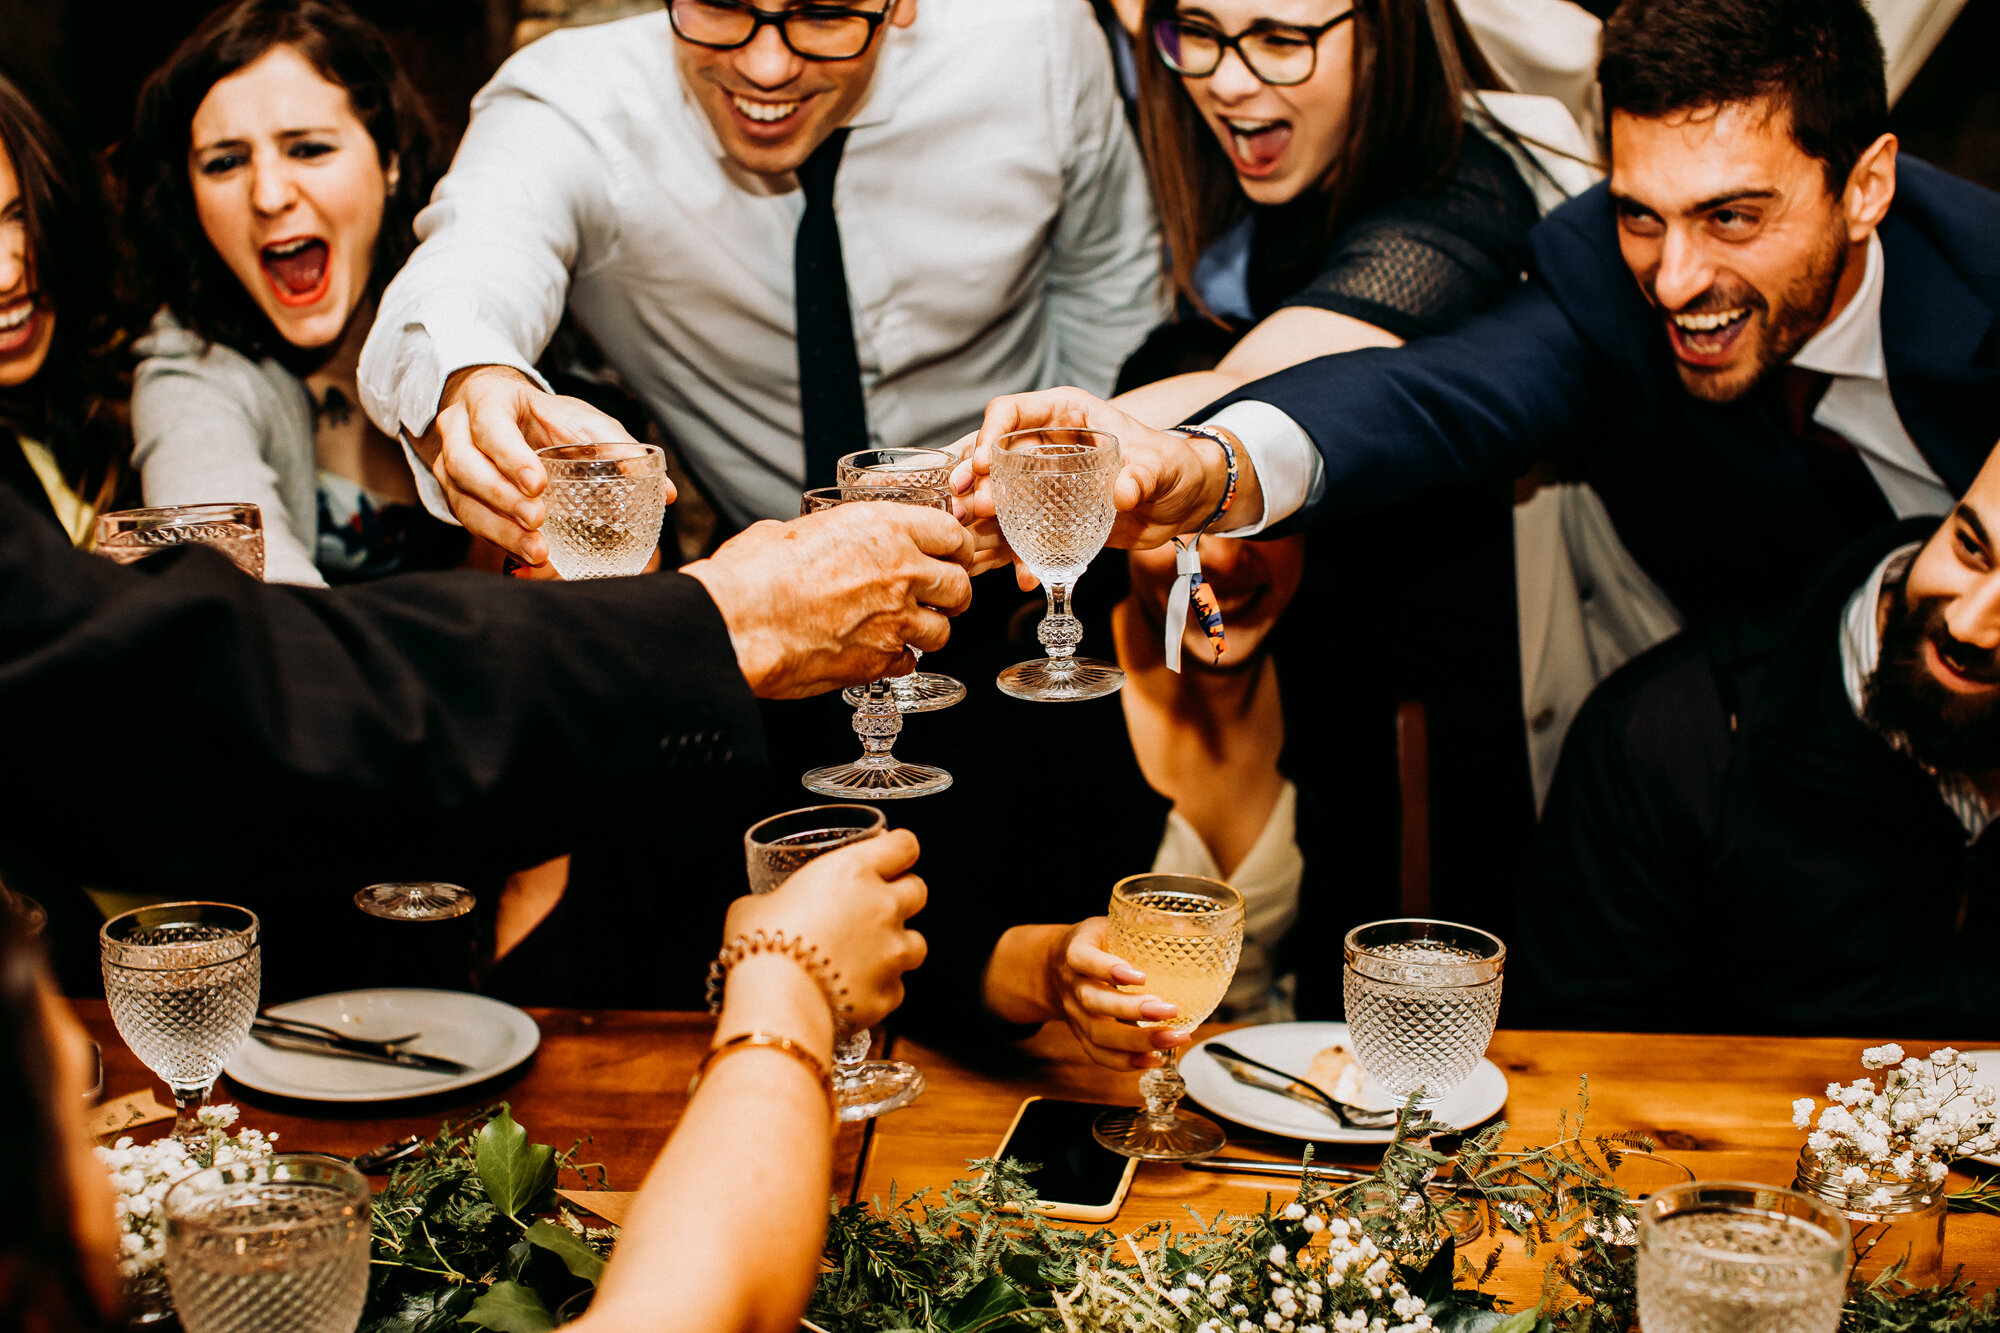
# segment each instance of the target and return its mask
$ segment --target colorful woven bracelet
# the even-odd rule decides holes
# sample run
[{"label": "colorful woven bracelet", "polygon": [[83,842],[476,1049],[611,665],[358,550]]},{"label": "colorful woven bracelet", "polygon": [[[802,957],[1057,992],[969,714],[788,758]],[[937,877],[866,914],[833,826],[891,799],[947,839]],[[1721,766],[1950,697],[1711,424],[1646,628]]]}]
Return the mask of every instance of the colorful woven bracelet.
[{"label": "colorful woven bracelet", "polygon": [[1194,532],[1197,536],[1205,532],[1225,515],[1233,505],[1239,482],[1239,467],[1237,442],[1231,433],[1221,428],[1203,424],[1186,424],[1172,428],[1179,433],[1206,438],[1218,443],[1224,452],[1226,470],[1226,481],[1224,493],[1216,509]]}]

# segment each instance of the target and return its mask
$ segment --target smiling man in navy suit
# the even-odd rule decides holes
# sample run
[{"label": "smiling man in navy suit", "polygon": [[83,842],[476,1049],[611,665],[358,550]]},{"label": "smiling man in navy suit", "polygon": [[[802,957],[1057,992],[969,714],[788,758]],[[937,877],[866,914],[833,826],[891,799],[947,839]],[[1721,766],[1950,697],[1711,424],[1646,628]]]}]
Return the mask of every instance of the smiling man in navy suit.
[{"label": "smiling man in navy suit", "polygon": [[[1606,27],[1599,73],[1610,126],[1611,178],[1556,211],[1533,233],[1533,281],[1481,318],[1407,348],[1324,357],[1247,386],[1199,415],[1230,438],[1242,472],[1236,503],[1212,530],[1249,534],[1377,508],[1446,483],[1517,476],[1546,460],[1597,488],[1626,546],[1688,620],[1748,649],[1769,643],[1763,628],[1849,540],[1892,519],[1947,513],[2000,435],[2000,197],[1903,156],[1889,133],[1881,45],[1862,0],[1626,0]],[[1217,508],[1226,484],[1225,448],[1214,439],[1154,430],[1074,389],[995,400],[980,438],[1042,424],[1089,424],[1119,435],[1127,459],[1113,544],[1145,547],[1200,527]],[[990,513],[983,448],[957,478],[973,513]]]}]

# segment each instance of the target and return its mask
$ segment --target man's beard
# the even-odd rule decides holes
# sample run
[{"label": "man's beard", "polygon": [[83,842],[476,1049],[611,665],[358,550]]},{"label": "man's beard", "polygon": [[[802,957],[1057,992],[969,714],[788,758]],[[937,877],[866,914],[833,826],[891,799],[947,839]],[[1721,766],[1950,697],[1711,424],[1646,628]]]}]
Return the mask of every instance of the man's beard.
[{"label": "man's beard", "polygon": [[1763,315],[1764,327],[1749,350],[1750,362],[1747,375],[1739,371],[1726,379],[1675,361],[1685,389],[1694,396],[1716,403],[1736,402],[1754,390],[1774,369],[1787,363],[1826,322],[1848,261],[1849,251],[1845,227],[1838,218],[1825,232],[1822,243],[1808,255],[1806,269],[1781,292],[1774,305],[1749,284],[1709,289],[1674,314],[1707,314],[1745,306]]},{"label": "man's beard", "polygon": [[1944,621],[1949,598],[1933,597],[1911,602],[1902,583],[1889,590],[1889,604],[1879,661],[1864,690],[1864,716],[1877,729],[1902,735],[1913,758],[1935,773],[1977,774],[2000,769],[2000,690],[1966,696],[1943,685],[1925,663],[1923,648],[1928,642],[1949,666],[1975,681],[2000,685],[2000,653],[1957,641]]}]

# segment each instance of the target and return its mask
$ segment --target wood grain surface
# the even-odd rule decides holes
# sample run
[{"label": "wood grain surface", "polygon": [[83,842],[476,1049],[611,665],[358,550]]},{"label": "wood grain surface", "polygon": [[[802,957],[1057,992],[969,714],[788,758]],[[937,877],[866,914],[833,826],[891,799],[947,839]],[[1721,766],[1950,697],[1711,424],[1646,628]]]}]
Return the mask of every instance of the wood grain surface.
[{"label": "wood grain surface", "polygon": [[[1699,1179],[1738,1179],[1790,1185],[1804,1133],[1792,1127],[1791,1102],[1800,1095],[1822,1099],[1827,1083],[1860,1077],[1860,1040],[1501,1031],[1487,1052],[1509,1079],[1507,1144],[1526,1148],[1554,1140],[1558,1110],[1576,1105],[1580,1083],[1588,1075],[1591,1127],[1598,1131],[1640,1130],[1659,1140],[1662,1153],[1688,1166]],[[996,1150],[1023,1097],[1031,1094],[1112,1103],[1136,1103],[1136,1075],[1103,1069],[1088,1061],[1066,1028],[1055,1024],[1018,1049],[941,1052],[905,1040],[895,1053],[923,1068],[929,1088],[918,1104],[880,1120],[866,1150],[858,1192],[864,1198],[944,1184],[967,1173],[965,1162]],[[1270,1193],[1283,1203],[1294,1188],[1283,1179],[1194,1172],[1178,1165],[1143,1163],[1113,1229],[1124,1234],[1156,1219],[1191,1226],[1184,1204],[1211,1218],[1217,1211],[1254,1212]],[[1954,1215],[1947,1224],[1946,1270],[1958,1264],[1985,1290],[2000,1284],[2000,1217]],[[1543,1256],[1529,1261],[1511,1239],[1494,1287],[1517,1304],[1531,1304],[1540,1290]],[[1230,1155],[1297,1161],[1303,1145],[1227,1123]],[[1379,1149],[1322,1144],[1314,1160],[1366,1168],[1379,1161]],[[1481,1260],[1495,1242],[1487,1236],[1469,1248]],[[1931,1043],[1906,1043],[1912,1054],[1928,1054]],[[1955,1171],[1949,1188],[1962,1188],[1970,1178]]]}]

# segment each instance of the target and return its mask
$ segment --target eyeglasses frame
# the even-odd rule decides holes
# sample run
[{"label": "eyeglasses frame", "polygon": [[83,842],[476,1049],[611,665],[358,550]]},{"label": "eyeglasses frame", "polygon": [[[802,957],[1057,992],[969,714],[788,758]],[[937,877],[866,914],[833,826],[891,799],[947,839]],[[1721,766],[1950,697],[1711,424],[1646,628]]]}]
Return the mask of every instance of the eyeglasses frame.
[{"label": "eyeglasses frame", "polygon": [[[676,38],[706,49],[720,51],[740,50],[752,43],[765,26],[775,26],[786,48],[801,59],[823,63],[838,63],[861,58],[871,47],[879,30],[896,6],[897,0],[892,0],[878,12],[844,6],[815,4],[800,8],[780,10],[764,10],[742,0],[701,0],[705,2],[749,14],[753,21],[751,30],[740,42],[725,44],[703,41],[687,36],[680,28],[675,12],[676,0],[663,0]],[[869,25],[869,36],[858,51],[849,56],[827,56],[810,54],[799,50],[793,42],[787,25],[790,18],[809,12],[825,17],[866,19]]]},{"label": "eyeglasses frame", "polygon": [[[1351,8],[1326,23],[1314,26],[1284,24],[1258,20],[1237,34],[1229,35],[1196,21],[1175,17],[1156,21],[1153,30],[1153,47],[1161,60],[1173,73],[1188,78],[1210,78],[1218,72],[1226,55],[1233,51],[1244,66],[1259,82],[1272,87],[1294,87],[1309,81],[1316,72],[1320,42],[1327,33],[1356,17],[1357,9]],[[1301,35],[1309,43],[1312,59],[1306,73],[1298,79],[1280,82],[1266,77],[1240,45],[1245,38],[1257,32],[1288,31]],[[1179,68],[1161,45],[1160,33],[1168,24],[1178,25],[1185,22],[1211,32],[1219,48],[1215,65],[1204,73],[1195,73]]]}]

